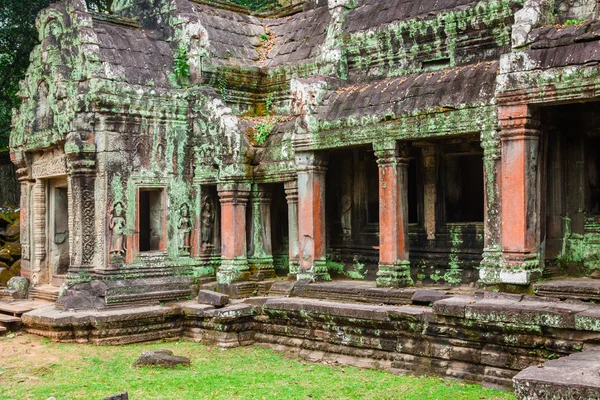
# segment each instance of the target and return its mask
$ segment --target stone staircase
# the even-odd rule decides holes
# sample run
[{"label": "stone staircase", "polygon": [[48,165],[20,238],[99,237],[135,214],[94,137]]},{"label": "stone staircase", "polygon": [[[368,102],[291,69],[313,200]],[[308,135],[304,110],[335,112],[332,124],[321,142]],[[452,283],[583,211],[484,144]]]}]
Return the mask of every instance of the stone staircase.
[{"label": "stone staircase", "polygon": [[30,302],[27,301],[23,302],[0,302],[0,336],[10,331],[15,331],[20,329],[22,324],[21,321],[21,315],[26,312],[33,310],[34,308],[27,304],[25,304]]},{"label": "stone staircase", "polygon": [[49,301],[55,303],[58,299],[59,291],[59,287],[51,285],[40,285],[34,287],[30,289],[29,296],[32,300],[42,300]]}]

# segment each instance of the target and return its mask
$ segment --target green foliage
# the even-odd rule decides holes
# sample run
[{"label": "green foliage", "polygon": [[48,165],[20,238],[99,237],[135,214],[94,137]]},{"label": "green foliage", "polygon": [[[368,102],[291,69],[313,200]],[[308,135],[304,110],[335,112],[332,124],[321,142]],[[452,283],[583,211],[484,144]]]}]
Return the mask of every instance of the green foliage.
[{"label": "green foliage", "polygon": [[578,25],[583,23],[587,20],[585,19],[568,19],[570,20],[566,20],[563,25],[565,26],[574,25]]},{"label": "green foliage", "polygon": [[19,82],[24,78],[26,70],[29,64],[29,55],[38,41],[38,36],[35,26],[35,18],[38,12],[49,5],[53,0],[0,0],[0,150],[8,147],[12,113],[12,109],[19,107],[20,101],[16,96]]},{"label": "green foliage", "polygon": [[174,65],[174,72],[176,77],[178,81],[182,85],[186,83],[187,79],[190,75],[189,57],[186,48],[180,47],[177,51],[175,56]]},{"label": "green foliage", "polygon": [[256,142],[260,144],[264,144],[269,136],[272,129],[273,129],[273,125],[267,122],[261,122],[257,124],[257,125],[254,137]]},{"label": "green foliage", "polygon": [[255,12],[267,11],[276,9],[282,6],[277,0],[229,0],[229,1],[238,5],[243,6],[248,8],[252,11]]}]

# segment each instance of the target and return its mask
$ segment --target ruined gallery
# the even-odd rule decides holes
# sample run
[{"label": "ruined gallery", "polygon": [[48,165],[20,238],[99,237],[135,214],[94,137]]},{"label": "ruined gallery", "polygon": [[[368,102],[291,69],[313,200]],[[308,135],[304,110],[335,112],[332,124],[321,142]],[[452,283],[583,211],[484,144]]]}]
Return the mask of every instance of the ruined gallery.
[{"label": "ruined gallery", "polygon": [[[600,297],[600,247],[600,25],[596,0],[306,0],[258,13],[224,0],[114,0],[111,10],[96,12],[82,0],[63,0],[40,12],[37,21],[40,39],[19,94],[23,102],[13,119],[11,154],[21,186],[21,273],[39,291],[61,286],[56,308],[33,311],[24,321],[30,331],[64,340],[123,343],[176,335],[230,346],[255,342],[370,360],[384,367],[430,372],[506,387],[518,371],[544,361],[548,352],[564,356],[600,343],[600,313],[590,301]],[[236,298],[264,296],[220,308],[182,302],[166,310],[158,302],[184,300],[206,287]],[[496,289],[536,295],[506,294],[476,290],[493,284]]]}]

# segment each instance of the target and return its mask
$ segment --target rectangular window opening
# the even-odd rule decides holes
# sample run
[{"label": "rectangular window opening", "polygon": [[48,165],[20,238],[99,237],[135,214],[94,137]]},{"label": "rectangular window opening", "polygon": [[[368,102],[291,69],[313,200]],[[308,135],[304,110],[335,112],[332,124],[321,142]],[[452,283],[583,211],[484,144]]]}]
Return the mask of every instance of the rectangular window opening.
[{"label": "rectangular window opening", "polygon": [[139,252],[158,251],[162,250],[163,237],[164,235],[163,223],[165,216],[165,209],[163,203],[163,189],[140,189],[139,194],[139,226]]}]

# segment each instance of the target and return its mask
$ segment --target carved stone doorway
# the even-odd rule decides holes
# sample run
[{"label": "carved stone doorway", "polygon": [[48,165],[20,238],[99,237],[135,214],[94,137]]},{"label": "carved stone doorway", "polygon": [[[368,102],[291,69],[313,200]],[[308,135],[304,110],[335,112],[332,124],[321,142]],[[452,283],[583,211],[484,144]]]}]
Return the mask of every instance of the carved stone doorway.
[{"label": "carved stone doorway", "polygon": [[48,269],[49,283],[56,286],[61,285],[65,278],[68,271],[70,260],[69,231],[69,206],[67,177],[48,180],[47,234],[48,242],[47,246],[48,252]]}]

